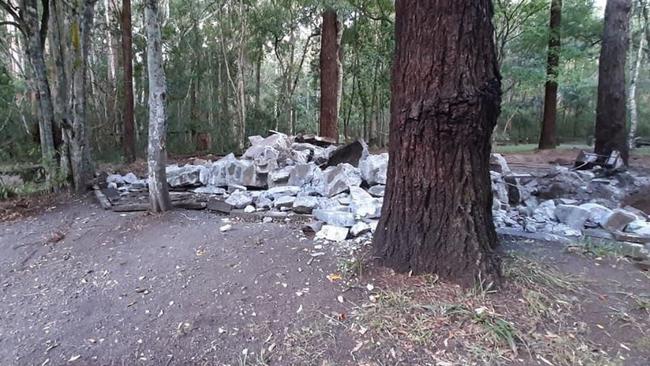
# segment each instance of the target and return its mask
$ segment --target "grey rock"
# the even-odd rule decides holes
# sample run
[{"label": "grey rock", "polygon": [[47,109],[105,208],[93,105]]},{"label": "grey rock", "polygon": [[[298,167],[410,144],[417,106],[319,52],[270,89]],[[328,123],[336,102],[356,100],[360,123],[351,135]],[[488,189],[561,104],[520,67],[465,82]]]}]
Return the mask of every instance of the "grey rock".
[{"label": "grey rock", "polygon": [[321,191],[322,195],[326,197],[332,197],[340,193],[348,191],[350,187],[359,187],[362,182],[360,173],[358,169],[347,163],[342,163],[335,167],[328,167],[323,173],[323,178],[320,183]]},{"label": "grey rock", "polygon": [[369,232],[371,232],[371,227],[367,224],[363,222],[357,222],[350,230],[350,235],[353,237],[357,237]]},{"label": "grey rock", "polygon": [[330,225],[324,225],[316,235],[316,239],[323,239],[331,241],[338,242],[342,241],[346,239],[350,230],[349,228]]},{"label": "grey rock", "polygon": [[557,206],[554,212],[556,217],[560,223],[565,224],[570,227],[577,230],[582,230],[586,221],[590,216],[590,211],[586,209],[579,206],[562,204]]},{"label": "grey rock", "polygon": [[596,224],[602,226],[607,220],[613,211],[605,206],[595,203],[590,203],[580,205],[581,208],[587,209],[590,213],[588,220]]},{"label": "grey rock", "polygon": [[384,197],[385,193],[385,186],[383,185],[376,185],[369,188],[368,191],[372,196],[377,197]]},{"label": "grey rock", "polygon": [[313,235],[320,231],[324,224],[323,222],[319,221],[312,221],[312,222],[305,224],[302,228],[303,233],[307,235]]},{"label": "grey rock", "polygon": [[203,186],[197,188],[192,191],[195,193],[203,194],[220,195],[225,195],[227,191],[223,188],[214,186]]},{"label": "grey rock", "polygon": [[112,174],[107,176],[106,181],[109,184],[113,183],[114,184],[117,186],[121,186],[121,185],[125,184],[125,182],[124,177],[118,174]]},{"label": "grey rock", "polygon": [[275,186],[289,183],[288,182],[291,174],[295,167],[293,166],[286,166],[286,167],[270,172],[268,178],[269,186]]},{"label": "grey rock", "polygon": [[309,214],[313,212],[313,210],[319,207],[319,200],[317,197],[307,196],[300,196],[295,199],[292,207],[294,212],[304,214]]},{"label": "grey rock", "polygon": [[320,168],[313,163],[306,164],[299,164],[294,167],[290,174],[288,181],[288,185],[294,186],[301,187],[311,183],[322,175]]},{"label": "grey rock", "polygon": [[496,172],[500,174],[507,174],[511,172],[511,171],[506,160],[501,154],[493,153],[490,157],[490,170]]},{"label": "grey rock", "polygon": [[287,157],[290,152],[291,140],[287,135],[280,133],[276,133],[262,139],[255,138],[251,141],[252,145],[242,156],[245,159],[255,160],[257,158],[266,154],[271,150],[275,150],[280,158],[282,156]]},{"label": "grey rock", "polygon": [[262,194],[263,195],[261,195],[254,199],[255,205],[258,209],[269,209],[273,207],[273,201],[268,197]]},{"label": "grey rock", "polygon": [[326,223],[330,225],[345,227],[352,227],[356,222],[355,218],[353,213],[347,212],[331,209],[319,209],[312,211],[315,218]]},{"label": "grey rock", "polygon": [[568,169],[568,168],[556,166],[545,176],[538,178],[537,193],[538,197],[545,199],[550,199],[566,197],[574,197],[585,184],[580,175]]},{"label": "grey rock", "polygon": [[242,209],[249,205],[253,203],[253,199],[247,192],[243,191],[236,191],[227,198],[225,202],[233,207],[238,209]]},{"label": "grey rock", "polygon": [[638,219],[638,217],[630,212],[626,211],[622,209],[615,209],[603,225],[603,227],[611,232],[623,231],[627,225]]},{"label": "grey rock", "polygon": [[274,187],[269,189],[262,193],[262,195],[268,197],[273,200],[283,196],[295,196],[301,191],[300,187],[292,186],[282,186],[278,187]]},{"label": "grey rock", "polygon": [[227,192],[229,193],[233,193],[237,191],[247,191],[248,189],[244,186],[232,183],[227,185]]},{"label": "grey rock", "polygon": [[296,198],[293,196],[281,196],[274,200],[274,207],[279,208],[292,207]]},{"label": "grey rock", "polygon": [[359,162],[359,169],[363,180],[370,186],[378,184],[386,185],[387,174],[388,156],[387,152],[379,155],[369,155],[364,159]]},{"label": "grey rock", "polygon": [[134,173],[128,172],[123,178],[124,182],[128,184],[132,184],[137,182],[139,179]]},{"label": "grey rock", "polygon": [[354,214],[362,218],[378,218],[381,213],[381,205],[378,200],[374,198],[366,191],[359,187],[350,187],[351,208]]},{"label": "grey rock", "polygon": [[202,166],[188,165],[181,167],[172,165],[166,168],[167,181],[170,186],[175,188],[180,187],[186,187],[197,186],[201,184],[200,178],[201,170],[206,168]]},{"label": "grey rock", "polygon": [[213,163],[210,167],[209,165],[200,177],[200,181],[205,185],[209,185],[221,187],[226,187],[229,182],[229,176],[228,171],[232,169],[233,173],[236,169],[237,160],[232,153]]}]

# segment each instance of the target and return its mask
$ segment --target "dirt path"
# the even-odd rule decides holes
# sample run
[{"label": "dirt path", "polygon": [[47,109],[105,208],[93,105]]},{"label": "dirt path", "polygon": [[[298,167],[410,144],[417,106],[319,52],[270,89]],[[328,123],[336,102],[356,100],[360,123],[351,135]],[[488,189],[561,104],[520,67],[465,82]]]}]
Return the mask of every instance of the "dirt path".
[{"label": "dirt path", "polygon": [[[557,272],[542,271],[532,266],[499,291],[462,291],[455,286],[417,277],[399,276],[361,261],[351,261],[334,253],[335,245],[318,243],[303,237],[298,223],[269,223],[231,219],[232,231],[220,232],[224,218],[208,212],[176,211],[162,215],[118,214],[101,210],[90,198],[84,198],[49,207],[37,215],[0,224],[0,365],[339,365],[518,364],[561,365],[598,358],[626,365],[645,365],[650,353],[650,339],[646,333],[650,323],[650,278],[625,260],[601,259],[568,253],[563,247],[549,243],[504,240],[506,250],[520,257],[557,268]],[[513,285],[522,279],[560,283],[560,288],[547,291],[535,284],[536,294],[547,296],[533,309],[529,301],[530,289]],[[506,339],[490,338],[484,325],[509,324],[520,333],[511,343]],[[569,277],[582,278],[579,286],[557,300],[551,295],[570,287]],[[562,348],[548,346],[547,336],[566,340]],[[331,273],[339,273],[350,282],[327,280]],[[490,317],[478,317],[472,312],[485,306]],[[544,313],[531,323],[531,309]],[[448,312],[450,308],[467,310],[462,316]]]},{"label": "dirt path", "polygon": [[[40,365],[49,360],[49,365],[62,365],[71,360],[84,365],[132,365],[239,364],[240,359],[258,357],[260,348],[279,348],[287,330],[292,327],[295,320],[319,313],[342,313],[347,307],[336,300],[341,291],[325,277],[336,269],[336,259],[327,248],[314,249],[314,244],[302,236],[299,229],[290,225],[233,222],[231,231],[220,233],[221,217],[205,212],[175,211],[158,217],[141,213],[120,215],[100,210],[88,200],[77,200],[32,218],[0,225],[0,365]],[[315,252],[327,253],[323,256],[311,257]]]}]

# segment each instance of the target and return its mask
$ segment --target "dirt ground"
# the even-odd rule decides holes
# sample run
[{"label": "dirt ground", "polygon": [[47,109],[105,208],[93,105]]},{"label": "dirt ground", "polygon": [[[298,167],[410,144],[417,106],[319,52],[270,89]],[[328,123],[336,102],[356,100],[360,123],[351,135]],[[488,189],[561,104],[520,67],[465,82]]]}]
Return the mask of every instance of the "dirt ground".
[{"label": "dirt ground", "polygon": [[[426,319],[450,319],[426,328],[430,334],[414,340],[410,331],[422,332],[416,321],[407,319],[425,308],[415,302],[424,300],[428,305],[457,302],[472,309],[482,304],[514,326],[522,320],[517,316],[502,315],[519,308],[520,289],[507,285],[495,293],[468,294],[453,285],[390,273],[362,260],[336,254],[333,245],[316,244],[301,233],[298,223],[265,223],[229,218],[232,231],[220,232],[224,218],[208,212],[176,211],[157,216],[144,213],[120,214],[101,210],[88,196],[53,205],[33,216],[0,224],[0,365],[138,365],[414,365],[490,363],[545,364],[536,355],[552,361],[554,349],[541,347],[522,335],[513,338],[520,349],[516,357],[507,341],[484,345],[485,354],[476,355],[465,343],[482,333],[462,333],[481,323],[471,317],[462,321],[434,312]],[[569,315],[552,334],[569,334],[588,347],[587,354],[607,355],[602,364],[646,365],[650,354],[650,339],[646,333],[650,320],[650,281],[648,274],[622,259],[596,258],[569,252],[556,244],[503,240],[506,250],[539,263],[554,265],[559,274],[582,279],[564,301],[572,303],[571,309],[560,306]],[[395,294],[401,294],[405,308],[393,308]],[[438,339],[443,335],[448,339],[457,338],[455,343]],[[574,333],[575,324],[581,324],[581,332]]]},{"label": "dirt ground", "polygon": [[[282,220],[264,224],[258,218],[229,218],[205,211],[175,211],[160,215],[103,211],[89,195],[83,197],[51,196],[5,203],[0,209],[0,365],[374,365],[647,365],[650,354],[650,273],[635,262],[580,242],[568,248],[563,245],[502,237],[505,281],[498,287],[483,283],[468,291],[430,276],[399,275],[371,263],[368,240],[351,249],[314,241],[302,235],[300,222]],[[507,155],[510,162],[529,162],[527,153]],[[538,165],[571,155],[536,157]],[[219,229],[228,223],[233,229],[223,232]]]}]

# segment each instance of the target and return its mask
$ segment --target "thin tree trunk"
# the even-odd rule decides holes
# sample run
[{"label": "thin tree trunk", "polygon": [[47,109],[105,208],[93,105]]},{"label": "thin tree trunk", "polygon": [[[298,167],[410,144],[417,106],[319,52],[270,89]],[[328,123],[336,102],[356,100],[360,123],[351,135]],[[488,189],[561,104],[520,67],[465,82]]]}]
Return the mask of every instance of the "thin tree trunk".
[{"label": "thin tree trunk", "polygon": [[490,280],[499,278],[498,260],[493,251],[498,244],[491,211],[492,201],[489,167],[491,136],[499,114],[501,91],[499,70],[496,58],[491,20],[492,8],[490,0],[396,0],[396,47],[392,79],[391,127],[387,189],[380,221],[373,242],[375,255],[381,263],[400,272],[433,273],[464,285],[474,284],[476,280]]},{"label": "thin tree trunk", "polygon": [[145,12],[147,39],[147,52],[149,80],[149,124],[148,161],[149,195],[151,211],[156,212],[166,211],[172,208],[166,178],[166,129],[167,125],[166,104],[166,79],[163,66],[162,49],[162,44],[159,15],[159,5],[157,0],[145,0]]},{"label": "thin tree trunk", "polygon": [[553,149],[557,146],[556,131],[557,105],[558,78],[559,72],[559,62],[561,47],[561,26],[562,0],[552,0],[551,5],[550,16],[549,37],[547,67],[547,79],[545,87],[545,97],[541,132],[539,143],[539,149]]},{"label": "thin tree trunk", "polygon": [[320,136],[327,137],[333,139],[338,142],[339,137],[338,130],[338,102],[340,89],[339,85],[340,79],[339,75],[340,71],[339,64],[339,23],[337,19],[336,11],[332,9],[326,9],[322,15],[323,21],[321,33],[320,72],[321,93],[320,116]]},{"label": "thin tree trunk", "polygon": [[65,19],[63,4],[53,0],[50,4],[50,13],[52,17],[51,36],[51,47],[53,56],[55,60],[55,66],[57,78],[56,87],[53,95],[55,119],[59,121],[58,123],[61,128],[63,142],[59,149],[60,159],[60,175],[66,179],[72,179],[72,171],[70,151],[70,144],[72,137],[72,116],[70,99],[68,91],[70,84],[69,75],[70,63],[68,57],[70,46],[66,35],[70,34],[69,22]]},{"label": "thin tree trunk", "polygon": [[122,33],[123,63],[124,98],[123,113],[124,122],[123,125],[123,146],[125,161],[128,163],[135,161],[135,142],[134,109],[133,80],[132,55],[132,30],[131,7],[131,0],[123,0],[122,5],[122,19],[121,17]]},{"label": "thin tree trunk", "polygon": [[[628,102],[630,113],[630,126],[628,140],[628,145],[630,150],[635,149],[635,141],[638,124],[638,112],[636,99],[637,81],[639,77],[640,69],[642,64],[645,44],[645,31],[641,34],[640,38],[636,61],[632,71],[629,89]],[[644,23],[644,30],[648,25]]]},{"label": "thin tree trunk", "polygon": [[606,5],[602,45],[599,63],[599,74],[597,111],[595,131],[595,152],[600,155],[607,156],[613,151],[619,151],[626,165],[628,161],[628,147],[626,125],[626,95],[625,68],[629,39],[629,17],[631,6],[631,0],[608,0]]},{"label": "thin tree trunk", "polygon": [[112,12],[113,14],[112,0],[104,0],[105,19],[107,30],[106,34],[107,38],[106,42],[107,46],[107,77],[109,85],[112,88],[115,82],[116,72],[116,60],[115,51],[113,43],[113,37],[111,24],[112,22]]}]

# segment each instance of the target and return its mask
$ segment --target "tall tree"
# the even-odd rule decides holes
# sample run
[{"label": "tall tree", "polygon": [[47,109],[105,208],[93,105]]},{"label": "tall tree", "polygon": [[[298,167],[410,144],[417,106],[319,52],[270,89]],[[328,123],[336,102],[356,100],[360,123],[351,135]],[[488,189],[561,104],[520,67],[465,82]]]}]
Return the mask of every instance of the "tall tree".
[{"label": "tall tree", "polygon": [[629,22],[631,6],[631,0],[607,0],[605,12],[604,27],[599,64],[598,97],[597,102],[595,134],[595,153],[602,155],[610,155],[612,151],[618,150],[626,165],[628,160],[628,150],[626,124],[626,92],[625,69],[629,39]]},{"label": "tall tree", "polygon": [[122,0],[121,26],[122,30],[123,68],[124,93],[123,130],[123,145],[124,155],[126,162],[131,162],[135,161],[135,139],[134,116],[133,74],[132,61],[132,25],[131,0]]},{"label": "tall tree", "polygon": [[320,136],[327,137],[333,139],[338,142],[339,137],[338,128],[339,97],[341,92],[340,87],[340,29],[341,25],[337,18],[337,14],[334,9],[328,8],[323,13],[322,18],[321,39],[320,62],[320,82],[321,86],[320,107]]},{"label": "tall tree", "polygon": [[630,112],[630,125],[628,139],[628,143],[629,149],[635,149],[635,143],[636,133],[638,126],[638,113],[636,97],[637,93],[637,83],[643,59],[646,40],[646,36],[648,29],[648,17],[646,4],[644,0],[639,0],[639,11],[641,12],[642,30],[639,38],[639,42],[636,60],[631,72],[631,78],[629,87],[628,104]]},{"label": "tall tree", "polygon": [[497,278],[499,273],[498,259],[492,251],[498,246],[491,209],[492,197],[489,168],[492,132],[500,112],[501,84],[493,37],[491,0],[396,0],[396,49],[393,67],[388,179],[382,214],[373,242],[375,254],[382,264],[401,272],[434,273],[465,285],[473,284],[477,279]]},{"label": "tall tree", "polygon": [[151,211],[158,212],[169,210],[171,205],[166,178],[166,130],[167,124],[166,101],[166,78],[163,66],[161,29],[159,14],[159,4],[157,0],[145,0],[145,14],[147,41],[147,53],[149,80],[149,120],[148,153],[148,179],[150,206]]},{"label": "tall tree", "polygon": [[91,45],[91,35],[94,18],[94,8],[97,0],[84,0],[76,3],[72,9],[71,30],[72,71],[72,114],[73,118],[70,142],[70,157],[74,187],[78,191],[85,190],[93,174],[90,150],[89,131],[87,120],[87,103],[89,92],[88,74],[89,56]]},{"label": "tall tree", "polygon": [[[39,116],[38,122],[39,130],[42,161],[45,168],[47,181],[51,183],[57,171],[55,160],[56,149],[55,151],[53,134],[54,116],[50,85],[47,73],[47,67],[45,62],[44,49],[48,29],[49,13],[49,0],[42,0],[40,8],[37,0],[21,0],[16,8],[11,1],[0,0],[0,7],[13,17],[13,24],[23,33],[25,51],[32,68],[35,90],[38,94]],[[39,14],[39,7],[42,12]]]},{"label": "tall tree", "polygon": [[544,110],[539,145],[539,149],[552,149],[557,146],[556,127],[557,105],[558,79],[559,73],[559,62],[561,47],[561,28],[562,0],[552,0],[551,4],[547,66],[547,78],[545,86],[545,91]]}]

